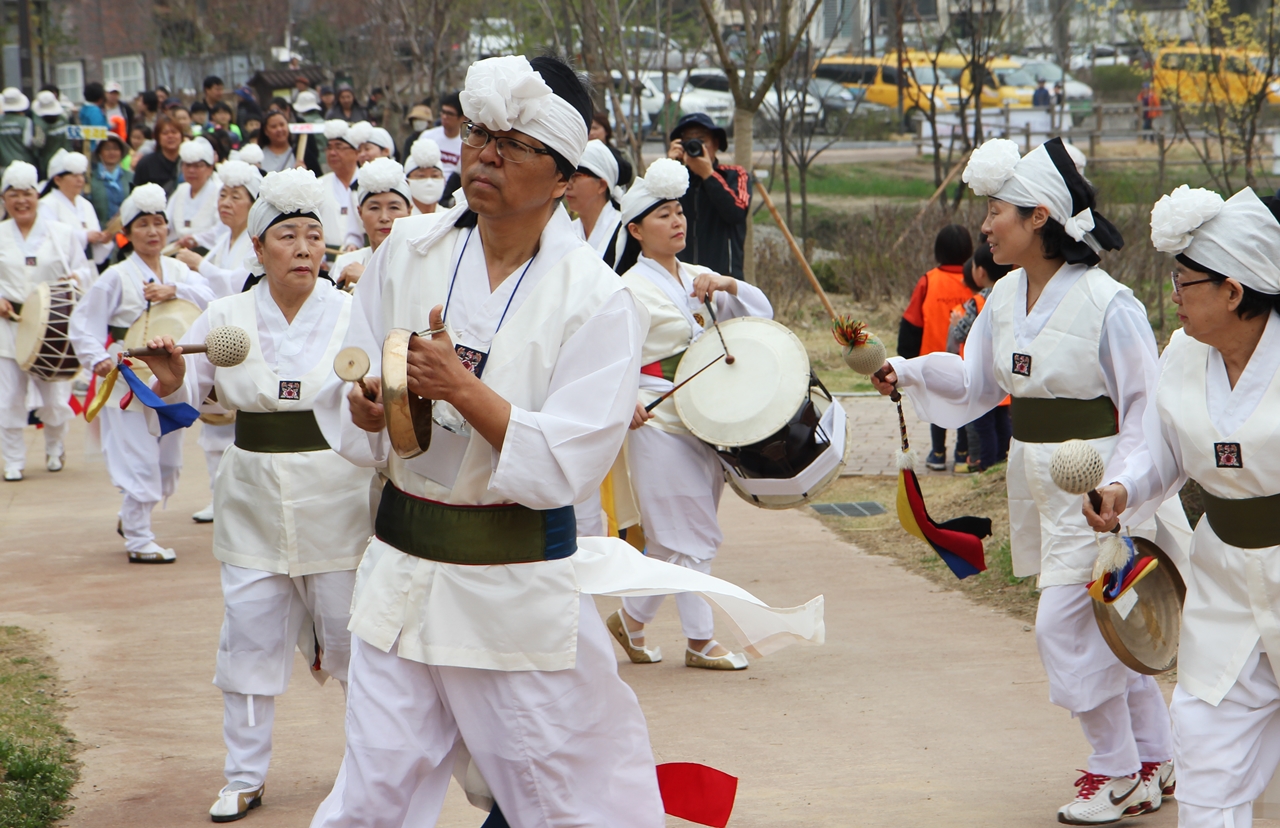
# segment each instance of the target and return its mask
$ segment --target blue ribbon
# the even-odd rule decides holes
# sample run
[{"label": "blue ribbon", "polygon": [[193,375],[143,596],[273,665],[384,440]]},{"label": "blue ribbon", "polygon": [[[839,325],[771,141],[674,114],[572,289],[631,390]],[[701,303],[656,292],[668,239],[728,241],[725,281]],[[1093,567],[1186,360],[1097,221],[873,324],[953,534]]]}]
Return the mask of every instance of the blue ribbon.
[{"label": "blue ribbon", "polygon": [[156,411],[159,421],[162,436],[178,429],[191,426],[200,416],[197,409],[186,403],[167,404],[145,383],[136,375],[128,365],[122,362],[118,366],[119,373],[125,380],[135,397],[144,405]]}]

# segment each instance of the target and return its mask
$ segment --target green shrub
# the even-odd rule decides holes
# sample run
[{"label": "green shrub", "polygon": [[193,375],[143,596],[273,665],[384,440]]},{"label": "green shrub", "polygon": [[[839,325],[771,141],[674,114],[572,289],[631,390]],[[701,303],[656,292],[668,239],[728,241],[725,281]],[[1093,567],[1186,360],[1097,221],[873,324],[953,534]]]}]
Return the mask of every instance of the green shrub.
[{"label": "green shrub", "polygon": [[7,828],[47,828],[70,812],[66,802],[75,779],[75,775],[67,752],[47,747],[32,747],[0,736],[0,826]]},{"label": "green shrub", "polygon": [[1096,66],[1087,82],[1094,88],[1095,100],[1106,102],[1131,102],[1135,100],[1144,81],[1149,80],[1148,74],[1137,66]]}]

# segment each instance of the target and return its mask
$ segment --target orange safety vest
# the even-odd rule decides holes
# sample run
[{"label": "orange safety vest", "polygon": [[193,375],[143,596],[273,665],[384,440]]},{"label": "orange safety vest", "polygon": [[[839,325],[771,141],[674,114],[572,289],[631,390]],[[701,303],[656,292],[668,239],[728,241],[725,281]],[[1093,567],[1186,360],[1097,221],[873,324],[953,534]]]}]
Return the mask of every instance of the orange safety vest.
[{"label": "orange safety vest", "polygon": [[920,355],[946,351],[949,331],[951,310],[971,298],[975,294],[964,283],[962,266],[945,265],[931,270],[926,274],[927,284],[922,310],[924,322]]}]

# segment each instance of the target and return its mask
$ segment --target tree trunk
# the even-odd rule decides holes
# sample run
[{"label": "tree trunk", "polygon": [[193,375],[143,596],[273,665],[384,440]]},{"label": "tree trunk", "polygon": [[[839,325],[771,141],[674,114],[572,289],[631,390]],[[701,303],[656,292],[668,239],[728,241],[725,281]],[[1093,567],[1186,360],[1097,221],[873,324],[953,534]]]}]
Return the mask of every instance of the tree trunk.
[{"label": "tree trunk", "polygon": [[[734,118],[734,164],[743,168],[745,175],[749,176],[748,193],[754,193],[754,149],[753,145],[754,113],[735,107]],[[754,237],[752,217],[748,211],[744,244],[743,277],[750,284],[756,284],[755,270]]]}]

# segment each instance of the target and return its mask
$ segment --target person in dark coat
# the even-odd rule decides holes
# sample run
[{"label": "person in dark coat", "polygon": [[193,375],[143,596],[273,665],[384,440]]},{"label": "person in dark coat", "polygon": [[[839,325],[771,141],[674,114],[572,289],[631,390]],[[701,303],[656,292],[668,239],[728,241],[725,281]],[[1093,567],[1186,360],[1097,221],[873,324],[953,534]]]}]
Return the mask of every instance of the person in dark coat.
[{"label": "person in dark coat", "polygon": [[679,255],[680,260],[710,268],[718,273],[743,278],[744,243],[751,196],[750,173],[742,167],[718,163],[717,152],[728,149],[726,132],[703,113],[691,113],[681,118],[670,135],[669,157],[684,164],[690,173],[690,187],[680,201],[688,221],[688,240],[685,248]]}]

